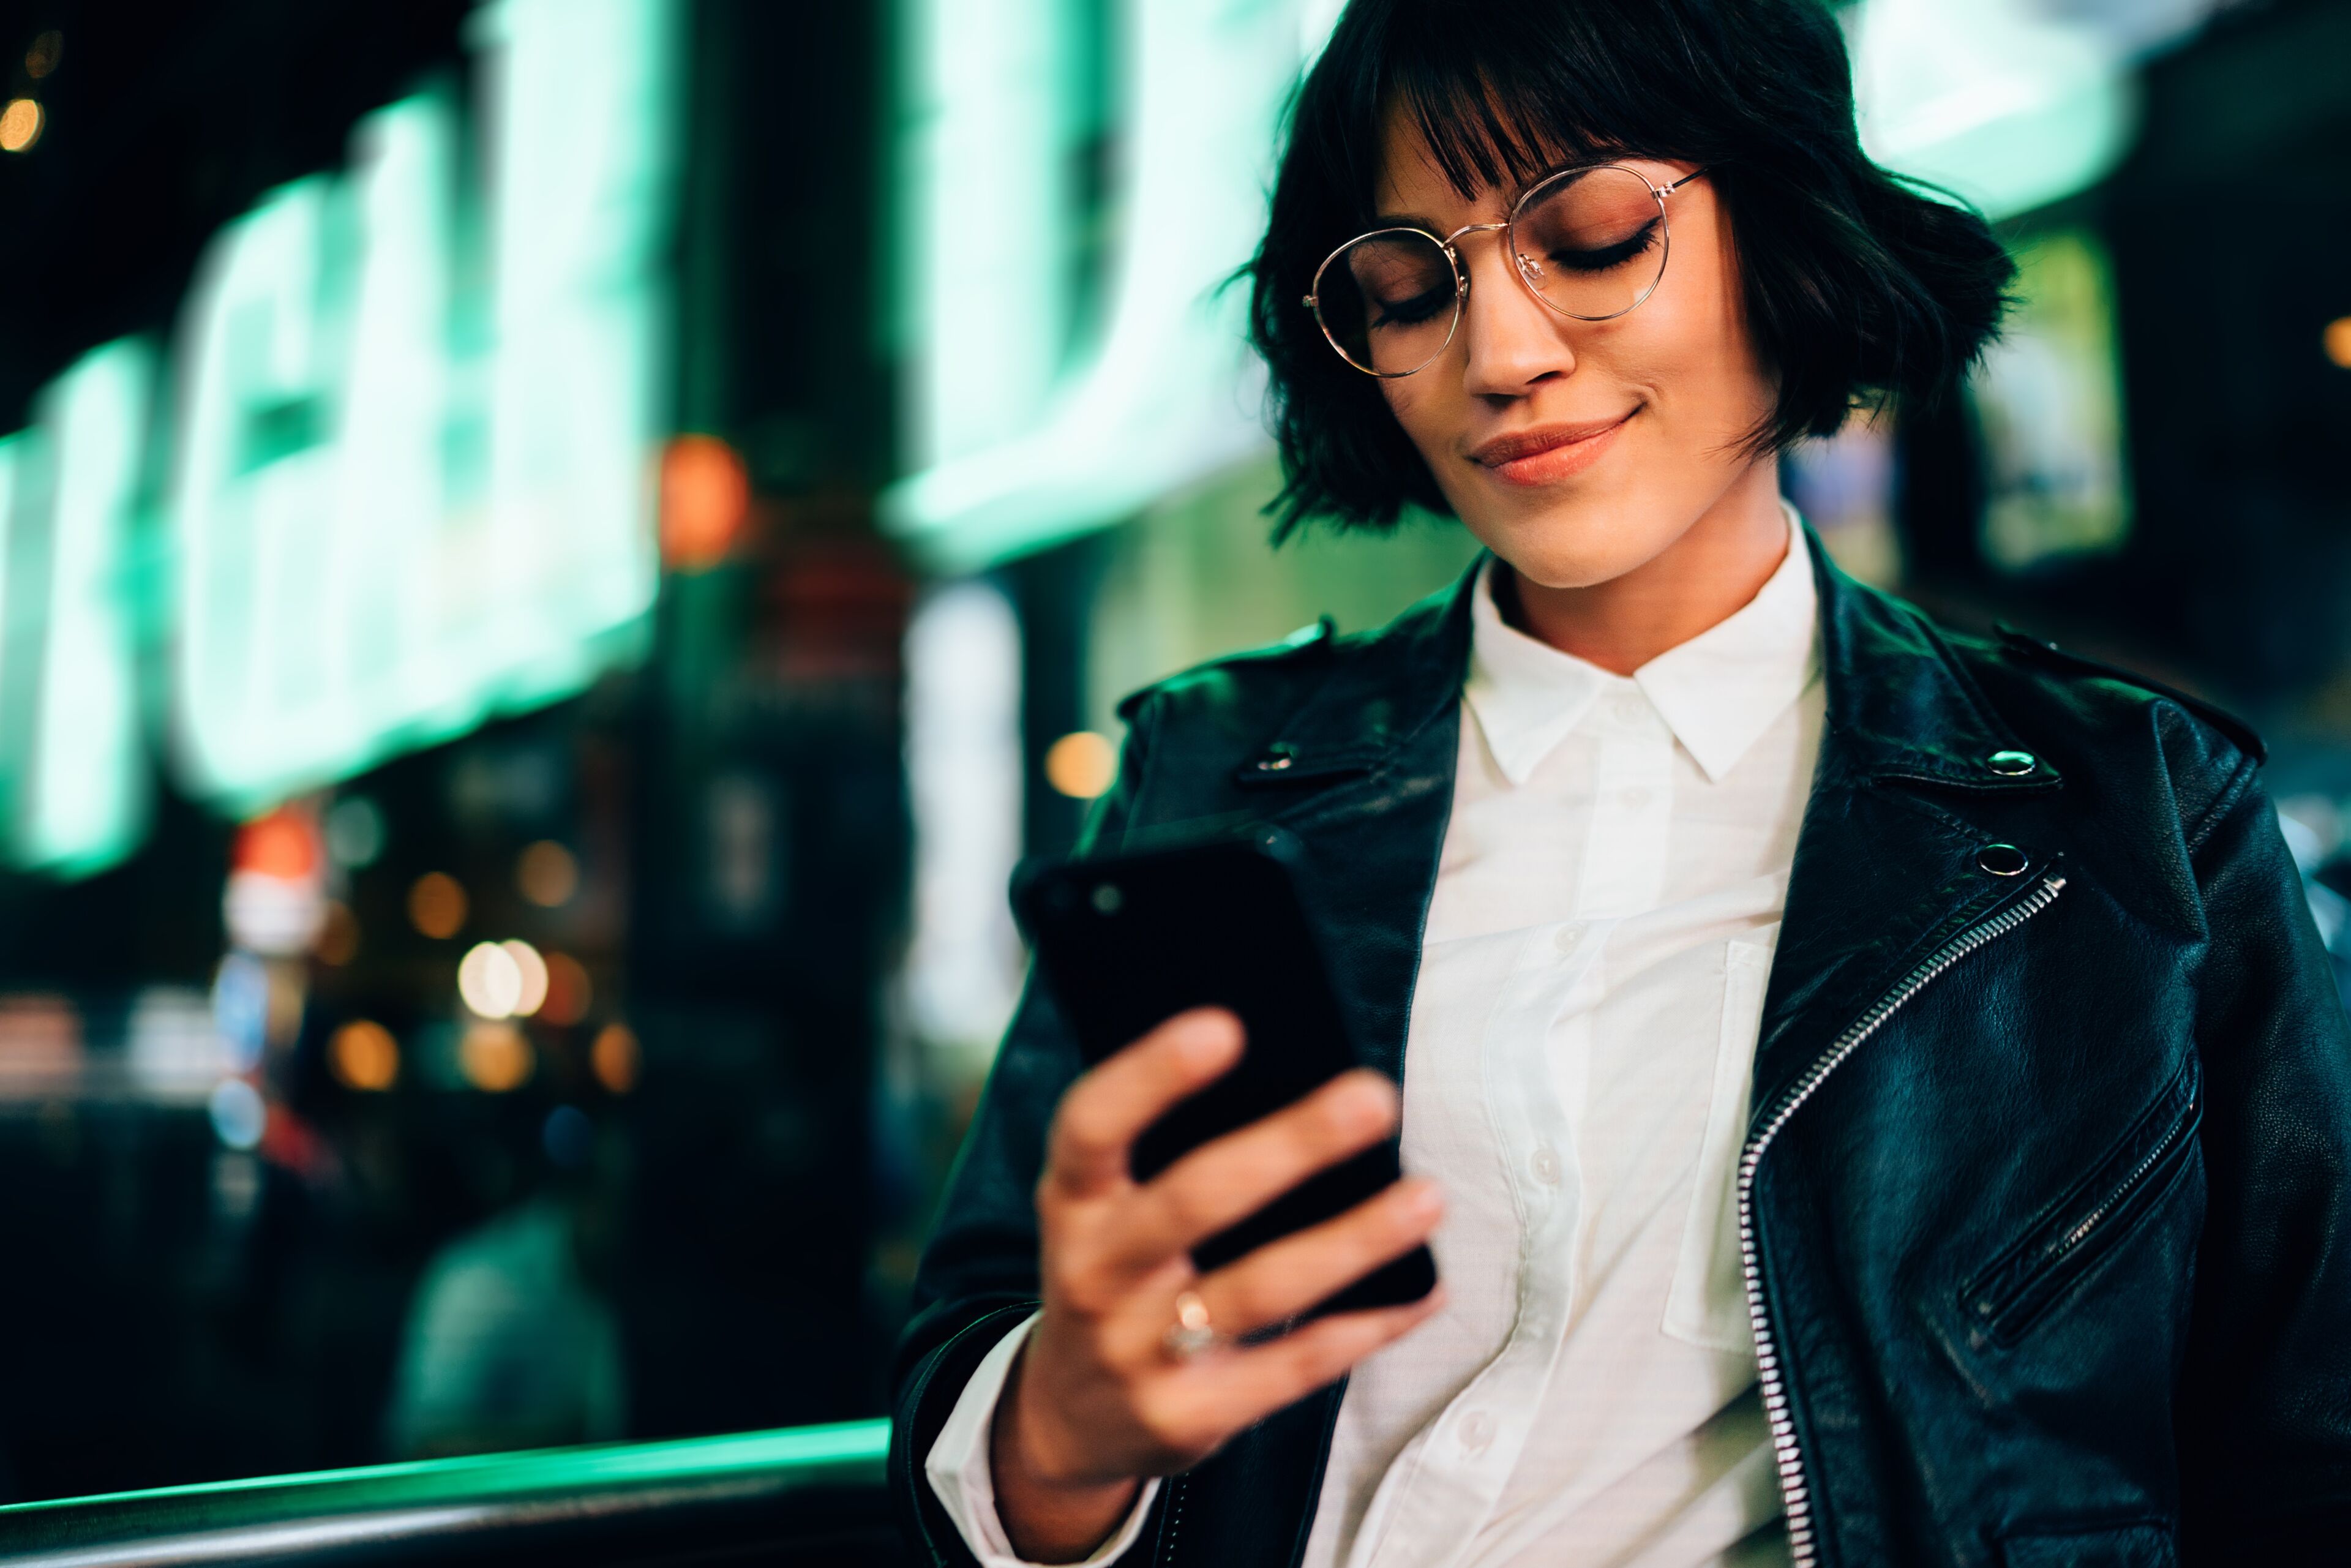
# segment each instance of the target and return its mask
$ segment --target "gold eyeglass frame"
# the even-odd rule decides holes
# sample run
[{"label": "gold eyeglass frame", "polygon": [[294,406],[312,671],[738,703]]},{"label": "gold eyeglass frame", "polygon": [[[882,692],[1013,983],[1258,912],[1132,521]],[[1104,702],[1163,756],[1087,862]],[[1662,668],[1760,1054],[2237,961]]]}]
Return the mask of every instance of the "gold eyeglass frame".
[{"label": "gold eyeglass frame", "polygon": [[[1670,256],[1670,225],[1667,204],[1672,195],[1709,171],[1701,167],[1664,186],[1655,185],[1639,171],[1619,162],[1573,165],[1544,176],[1520,197],[1506,222],[1466,225],[1442,238],[1424,229],[1405,225],[1377,229],[1354,236],[1331,252],[1318,267],[1303,303],[1312,311],[1319,329],[1347,365],[1377,379],[1397,379],[1416,373],[1444,356],[1458,334],[1470,279],[1455,242],[1470,234],[1501,231],[1519,281],[1533,298],[1556,316],[1594,323],[1620,319],[1644,304],[1662,282]],[[1613,168],[1639,178],[1657,204],[1661,241],[1657,272],[1629,306],[1605,315],[1588,316],[1563,309],[1543,295],[1533,278],[1536,263],[1520,250],[1515,236],[1520,219],[1531,204],[1566,181]],[[1320,307],[1321,284],[1330,267],[1356,245],[1388,235],[1411,235],[1435,243],[1447,257],[1457,283],[1452,317],[1445,340],[1426,361],[1405,371],[1374,371],[1356,362],[1339,343]]]}]

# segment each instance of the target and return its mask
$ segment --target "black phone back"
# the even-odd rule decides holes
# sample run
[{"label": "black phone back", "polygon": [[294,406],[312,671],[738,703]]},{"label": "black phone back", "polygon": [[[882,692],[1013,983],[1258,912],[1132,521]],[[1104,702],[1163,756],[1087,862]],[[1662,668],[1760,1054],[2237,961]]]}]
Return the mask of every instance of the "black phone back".
[{"label": "black phone back", "polygon": [[[1226,1076],[1170,1111],[1136,1141],[1131,1168],[1145,1181],[1193,1148],[1290,1104],[1359,1061],[1291,875],[1283,834],[1262,829],[1241,837],[1160,851],[1025,867],[1015,900],[1050,992],[1091,1067],[1181,1011],[1213,1004],[1235,1012],[1248,1034],[1243,1058]],[[1401,1172],[1393,1139],[1309,1179],[1249,1218],[1197,1246],[1192,1256],[1204,1273],[1283,1235],[1337,1215],[1394,1182]],[[1435,1284],[1434,1261],[1425,1248],[1390,1263],[1321,1304],[1315,1313],[1418,1300]]]}]

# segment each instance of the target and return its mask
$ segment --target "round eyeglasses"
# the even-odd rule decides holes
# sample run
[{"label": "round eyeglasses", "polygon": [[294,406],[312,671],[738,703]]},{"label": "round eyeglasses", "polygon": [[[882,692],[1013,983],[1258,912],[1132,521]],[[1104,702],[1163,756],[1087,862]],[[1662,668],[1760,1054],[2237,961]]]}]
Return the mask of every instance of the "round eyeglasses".
[{"label": "round eyeglasses", "polygon": [[1456,245],[1466,235],[1500,230],[1516,275],[1534,298],[1562,317],[1600,322],[1626,315],[1651,296],[1663,276],[1670,246],[1666,204],[1674,193],[1708,172],[1702,168],[1662,187],[1621,163],[1567,168],[1547,176],[1522,194],[1506,223],[1467,225],[1443,238],[1409,225],[1374,230],[1341,246],[1321,263],[1305,300],[1327,340],[1349,364],[1377,378],[1397,378],[1423,370],[1445,352],[1458,329],[1470,282]]}]

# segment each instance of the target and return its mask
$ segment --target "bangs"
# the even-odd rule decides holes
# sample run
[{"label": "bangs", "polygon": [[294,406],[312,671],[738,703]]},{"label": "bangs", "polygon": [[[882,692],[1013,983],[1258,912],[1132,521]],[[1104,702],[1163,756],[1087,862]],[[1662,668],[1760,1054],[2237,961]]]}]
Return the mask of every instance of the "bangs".
[{"label": "bangs", "polygon": [[[1687,134],[1692,119],[1676,107],[1689,90],[1687,81],[1664,70],[1640,71],[1640,64],[1658,62],[1659,50],[1625,50],[1621,13],[1604,41],[1582,7],[1479,5],[1468,3],[1395,7],[1380,17],[1382,37],[1364,56],[1385,66],[1348,82],[1342,114],[1353,124],[1348,141],[1356,147],[1383,150],[1390,118],[1405,115],[1444,178],[1465,201],[1485,188],[1517,190],[1565,165],[1625,157],[1670,158],[1695,156],[1697,151],[1675,144],[1674,127]],[[1380,172],[1376,152],[1355,169],[1355,193],[1367,214]]]}]

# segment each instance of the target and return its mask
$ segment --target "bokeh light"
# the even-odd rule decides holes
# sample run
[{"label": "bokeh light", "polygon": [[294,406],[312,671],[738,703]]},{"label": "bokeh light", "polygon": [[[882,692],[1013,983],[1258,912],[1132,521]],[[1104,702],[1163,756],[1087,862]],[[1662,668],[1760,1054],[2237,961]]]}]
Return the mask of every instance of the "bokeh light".
[{"label": "bokeh light", "polygon": [[517,939],[510,939],[499,945],[516,966],[520,983],[512,1016],[526,1017],[538,1014],[549,996],[550,988],[549,967],[534,946]]},{"label": "bokeh light", "polygon": [[590,1068],[599,1083],[610,1092],[619,1096],[632,1092],[640,1079],[642,1065],[641,1051],[636,1036],[626,1025],[616,1022],[606,1025],[596,1037],[590,1050]]},{"label": "bokeh light", "polygon": [[19,98],[8,103],[5,110],[0,110],[0,152],[20,153],[29,151],[39,141],[45,126],[45,115],[39,102],[28,98]]},{"label": "bokeh light", "polygon": [[458,1056],[460,1071],[467,1083],[487,1092],[507,1092],[520,1087],[531,1078],[536,1062],[528,1041],[518,1028],[503,1021],[480,1021],[468,1026],[460,1038]]},{"label": "bokeh light", "polygon": [[2331,322],[2325,330],[2323,340],[2325,350],[2329,360],[2339,368],[2351,370],[2351,316],[2345,316]]},{"label": "bokeh light", "polygon": [[468,911],[468,900],[462,886],[453,877],[438,872],[424,873],[412,885],[406,904],[411,922],[419,932],[431,938],[444,939],[454,936],[464,927]]},{"label": "bokeh light", "polygon": [[304,880],[315,874],[319,864],[319,841],[308,820],[290,810],[281,809],[247,821],[240,828],[231,856],[233,868],[289,882]]},{"label": "bokeh light", "polygon": [[577,859],[566,846],[554,841],[541,841],[526,847],[517,863],[517,888],[531,904],[553,909],[569,902],[579,887],[580,874]]},{"label": "bokeh light", "polygon": [[386,1027],[369,1019],[356,1019],[340,1026],[329,1040],[329,1065],[336,1080],[349,1089],[363,1092],[381,1092],[392,1087],[399,1076],[401,1055],[397,1041]]},{"label": "bokeh light", "polygon": [[510,1018],[517,1012],[525,993],[525,977],[521,967],[506,946],[484,941],[469,950],[460,963],[456,980],[463,1004],[478,1018],[494,1020]]},{"label": "bokeh light", "polygon": [[325,815],[324,832],[329,854],[338,864],[361,869],[374,862],[383,850],[386,833],[381,809],[367,797],[356,796],[339,800]]},{"label": "bokeh light", "polygon": [[266,1126],[266,1106],[256,1088],[244,1079],[225,1079],[210,1094],[206,1108],[215,1134],[225,1146],[245,1152],[258,1147]]},{"label": "bokeh light", "polygon": [[61,32],[52,29],[42,32],[35,38],[25,58],[25,66],[27,75],[37,80],[45,78],[53,74],[62,62],[65,40]]},{"label": "bokeh light", "polygon": [[703,570],[724,559],[741,533],[748,515],[750,494],[747,474],[741,457],[725,442],[710,435],[688,434],[671,441],[664,455],[661,473],[660,538],[663,559],[672,569],[686,571]]},{"label": "bokeh light", "polygon": [[562,1027],[579,1024],[586,1016],[593,998],[593,987],[585,967],[569,955],[558,951],[545,955],[548,976],[547,996],[537,1015],[550,1024]]},{"label": "bokeh light", "polygon": [[1106,792],[1115,779],[1118,761],[1116,746],[1106,737],[1093,731],[1077,731],[1062,737],[1049,748],[1043,763],[1048,782],[1059,792],[1073,799],[1092,800]]},{"label": "bokeh light", "polygon": [[577,1106],[563,1104],[551,1109],[541,1127],[541,1146],[551,1163],[563,1169],[579,1169],[589,1164],[594,1153],[595,1129],[591,1119]]}]

